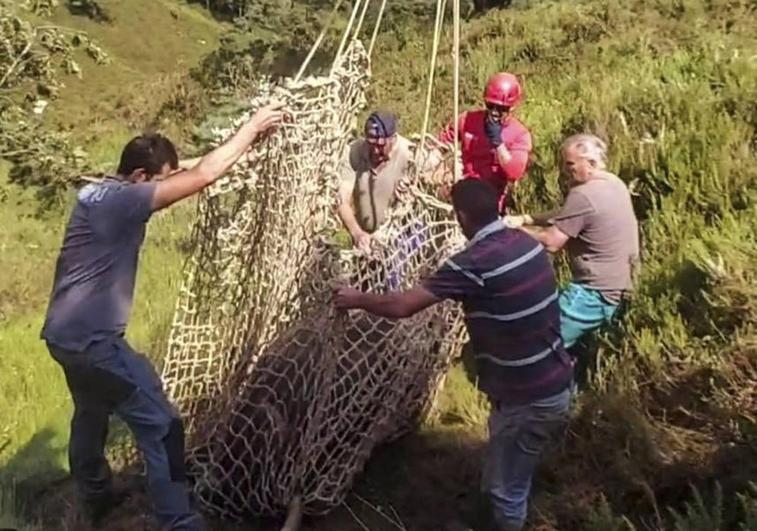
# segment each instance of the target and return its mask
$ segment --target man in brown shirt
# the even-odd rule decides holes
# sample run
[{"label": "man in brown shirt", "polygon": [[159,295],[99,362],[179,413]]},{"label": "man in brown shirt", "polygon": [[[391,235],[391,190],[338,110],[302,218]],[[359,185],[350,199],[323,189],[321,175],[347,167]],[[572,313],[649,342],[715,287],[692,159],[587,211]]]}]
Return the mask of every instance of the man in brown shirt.
[{"label": "man in brown shirt", "polygon": [[[561,147],[562,171],[569,181],[570,189],[563,207],[533,216],[507,216],[505,222],[512,226],[519,226],[538,240],[552,253],[566,247],[573,279],[560,294],[561,330],[565,346],[570,347],[584,334],[598,328],[613,317],[625,293],[632,289],[633,271],[637,263],[639,251],[638,226],[629,191],[624,182],[606,170],[606,144],[595,135],[579,134],[567,138]],[[539,224],[545,228],[532,227]]]},{"label": "man in brown shirt", "polygon": [[397,133],[397,121],[395,115],[387,112],[374,112],[368,118],[365,124],[363,137],[352,142],[347,148],[341,164],[340,174],[338,214],[344,225],[352,237],[355,246],[367,251],[370,247],[371,235],[384,221],[389,209],[394,202],[397,184],[408,173],[411,160],[410,141]]}]

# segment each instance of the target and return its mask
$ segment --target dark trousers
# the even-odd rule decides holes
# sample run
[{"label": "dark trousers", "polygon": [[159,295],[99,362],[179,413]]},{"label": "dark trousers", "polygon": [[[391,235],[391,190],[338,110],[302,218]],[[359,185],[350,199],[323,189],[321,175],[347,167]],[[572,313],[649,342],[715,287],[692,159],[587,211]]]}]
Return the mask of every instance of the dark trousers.
[{"label": "dark trousers", "polygon": [[69,351],[48,343],[50,354],[62,366],[74,403],[74,408],[69,445],[69,462],[71,472],[84,503],[94,503],[111,495],[111,471],[104,454],[110,415],[115,414],[125,422],[132,432],[146,464],[149,494],[162,529],[169,530],[195,531],[204,529],[201,517],[191,508],[184,467],[184,435],[183,424],[164,393],[160,379],[149,360],[143,355],[134,351],[122,337],[116,337],[98,342],[82,352]]}]

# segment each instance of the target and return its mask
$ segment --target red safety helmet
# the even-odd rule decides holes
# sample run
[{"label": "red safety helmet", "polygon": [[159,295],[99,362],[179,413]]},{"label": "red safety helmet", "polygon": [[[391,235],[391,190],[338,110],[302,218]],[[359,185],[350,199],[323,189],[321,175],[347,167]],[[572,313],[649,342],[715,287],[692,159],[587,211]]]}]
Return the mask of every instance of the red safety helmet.
[{"label": "red safety helmet", "polygon": [[487,103],[503,106],[509,108],[517,106],[522,100],[523,96],[523,92],[516,76],[510,73],[503,72],[493,75],[488,82],[484,94],[484,98]]}]

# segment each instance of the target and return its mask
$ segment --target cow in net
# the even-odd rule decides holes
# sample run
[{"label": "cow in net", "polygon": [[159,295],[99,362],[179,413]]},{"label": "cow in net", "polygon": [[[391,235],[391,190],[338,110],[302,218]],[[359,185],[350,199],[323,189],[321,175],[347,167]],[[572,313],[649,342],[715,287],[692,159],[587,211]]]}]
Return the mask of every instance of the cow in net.
[{"label": "cow in net", "polygon": [[[439,304],[405,321],[392,321],[359,313],[336,313],[330,299],[336,282],[373,291],[395,290],[409,287],[436,267],[462,239],[450,211],[421,190],[412,178],[401,185],[396,206],[374,239],[376,244],[370,256],[340,249],[332,239],[338,229],[335,218],[338,163],[364,99],[369,70],[368,58],[359,42],[354,42],[337,60],[330,76],[286,82],[278,87],[262,84],[253,109],[274,97],[285,100],[293,121],[255,147],[251,157],[201,197],[193,235],[193,246],[176,312],[163,374],[168,391],[187,420],[189,456],[197,497],[208,510],[226,518],[282,514],[297,499],[306,513],[319,515],[341,503],[372,450],[379,444],[409,430],[428,412],[449,362],[460,346],[462,319],[452,304]],[[231,129],[217,132],[220,141]]]}]

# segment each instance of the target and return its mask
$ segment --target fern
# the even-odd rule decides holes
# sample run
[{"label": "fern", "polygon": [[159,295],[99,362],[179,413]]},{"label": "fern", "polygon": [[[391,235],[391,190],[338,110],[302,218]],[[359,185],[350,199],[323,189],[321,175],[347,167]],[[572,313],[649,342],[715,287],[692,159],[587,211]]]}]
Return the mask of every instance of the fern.
[{"label": "fern", "polygon": [[744,518],[739,527],[740,531],[753,531],[757,530],[757,483],[750,483],[747,493],[737,495],[744,512]]},{"label": "fern", "polygon": [[597,507],[592,509],[589,513],[588,519],[582,527],[583,531],[636,531],[636,527],[624,516],[617,516],[613,511],[604,495],[601,495],[599,503]]},{"label": "fern", "polygon": [[693,502],[687,502],[685,505],[685,512],[681,513],[673,509],[669,509],[673,518],[674,526],[673,531],[718,531],[723,529],[723,499],[722,490],[718,482],[715,491],[715,498],[713,504],[708,506],[697,487],[692,487]]}]

